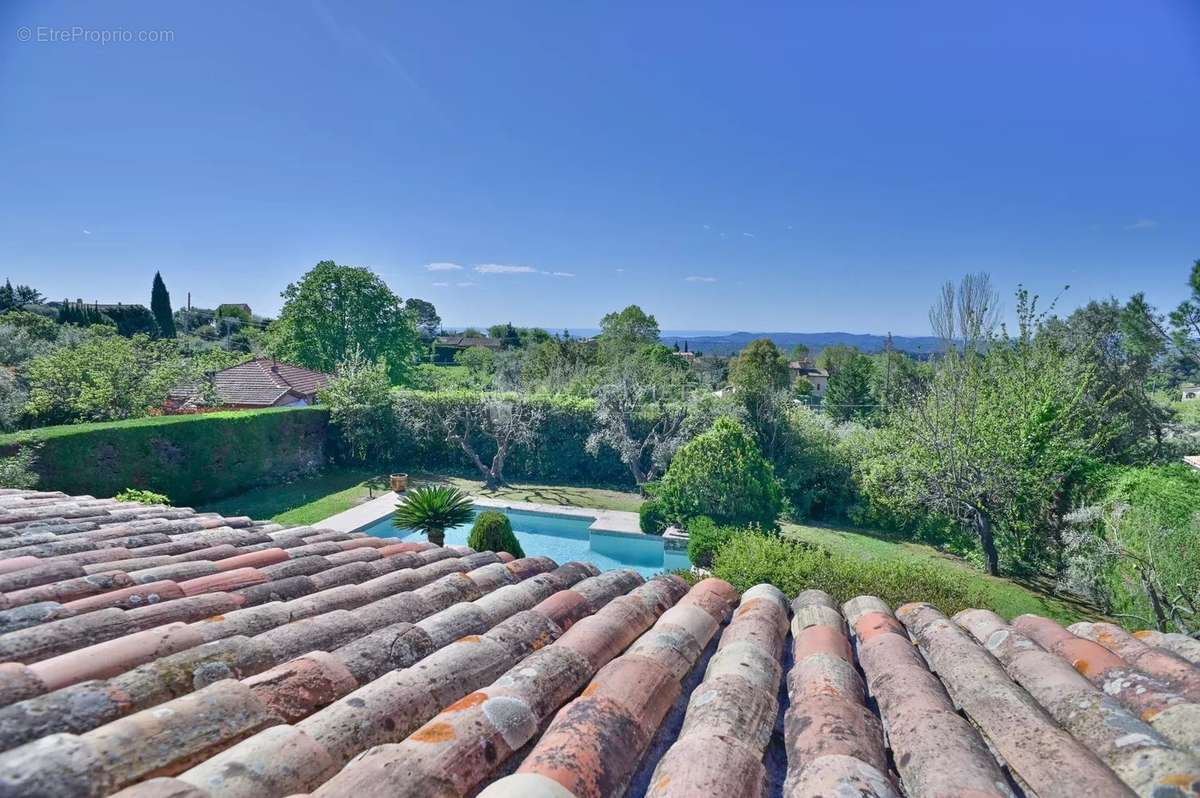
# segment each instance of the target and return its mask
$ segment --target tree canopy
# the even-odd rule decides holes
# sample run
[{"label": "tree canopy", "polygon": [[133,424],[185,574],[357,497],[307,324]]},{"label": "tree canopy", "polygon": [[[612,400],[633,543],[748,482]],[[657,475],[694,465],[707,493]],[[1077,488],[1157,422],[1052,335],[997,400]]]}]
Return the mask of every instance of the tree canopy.
[{"label": "tree canopy", "polygon": [[150,308],[157,324],[160,338],[176,338],[176,332],[169,294],[160,273],[156,272],[153,280],[151,298],[151,304]]},{"label": "tree canopy", "polygon": [[366,268],[339,265],[332,261],[322,261],[295,283],[289,284],[282,295],[285,301],[281,314],[270,330],[270,346],[279,359],[330,373],[354,351],[369,360],[386,362],[389,375],[394,384],[403,384],[414,366],[418,347],[417,330],[410,314],[383,280]]}]

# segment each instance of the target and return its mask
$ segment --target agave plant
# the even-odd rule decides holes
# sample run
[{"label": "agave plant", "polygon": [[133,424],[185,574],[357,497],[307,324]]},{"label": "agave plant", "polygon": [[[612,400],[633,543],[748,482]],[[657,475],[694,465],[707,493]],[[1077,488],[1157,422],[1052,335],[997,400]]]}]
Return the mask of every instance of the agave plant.
[{"label": "agave plant", "polygon": [[422,531],[431,543],[442,547],[445,541],[445,529],[467,523],[473,518],[473,503],[466,494],[454,487],[429,486],[416,488],[409,491],[405,500],[396,507],[393,516],[393,525],[402,529],[410,529]]}]

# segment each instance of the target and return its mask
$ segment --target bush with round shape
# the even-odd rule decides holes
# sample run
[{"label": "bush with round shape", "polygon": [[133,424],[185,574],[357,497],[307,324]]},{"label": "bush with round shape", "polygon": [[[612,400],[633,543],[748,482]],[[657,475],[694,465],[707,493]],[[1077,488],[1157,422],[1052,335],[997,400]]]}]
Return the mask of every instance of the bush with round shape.
[{"label": "bush with round shape", "polygon": [[468,539],[468,545],[477,551],[507,552],[518,558],[524,557],[525,554],[513,530],[510,519],[503,512],[488,510],[478,514]]},{"label": "bush with round shape", "polygon": [[469,496],[456,488],[445,486],[426,486],[410,490],[403,502],[398,505],[393,515],[393,524],[398,528],[422,531],[432,544],[444,546],[446,529],[468,523],[473,516],[473,503]]},{"label": "bush with round shape", "polygon": [[641,531],[646,534],[662,535],[669,523],[666,517],[664,508],[660,500],[652,498],[643,502],[639,509],[639,523]]},{"label": "bush with round shape", "polygon": [[778,516],[782,509],[782,493],[771,465],[763,456],[751,435],[735,419],[724,417],[717,420],[710,430],[700,435],[678,451],[661,483],[658,494],[668,520],[685,524],[690,519],[705,515],[719,525],[743,526],[756,524],[766,529],[776,529]]},{"label": "bush with round shape", "polygon": [[688,555],[690,560],[694,565],[705,568],[711,567],[713,559],[718,550],[741,530],[735,527],[725,526],[719,526],[705,516],[692,519],[688,524]]}]

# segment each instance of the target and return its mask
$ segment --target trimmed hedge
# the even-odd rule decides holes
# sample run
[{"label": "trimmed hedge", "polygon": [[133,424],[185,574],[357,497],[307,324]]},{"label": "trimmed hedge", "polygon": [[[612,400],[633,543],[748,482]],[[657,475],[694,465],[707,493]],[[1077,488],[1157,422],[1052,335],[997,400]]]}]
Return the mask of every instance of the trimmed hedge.
[{"label": "trimmed hedge", "polygon": [[513,530],[510,519],[504,513],[493,510],[485,510],[477,516],[468,538],[468,546],[478,551],[507,552],[518,558],[524,558],[525,554]]},{"label": "trimmed hedge", "polygon": [[203,414],[144,418],[124,421],[46,427],[0,437],[0,454],[15,451],[23,442],[41,443],[36,456],[40,488],[106,497],[131,487],[166,494],[175,504],[192,505],[237,493],[257,485],[278,482],[296,474],[314,471],[324,465],[329,412],[322,408],[282,408],[253,411],[229,411]]},{"label": "trimmed hedge", "polygon": [[644,534],[663,535],[669,524],[665,514],[665,510],[660,500],[653,497],[643,502],[639,509],[639,527]]},{"label": "trimmed hedge", "polygon": [[[539,404],[545,420],[534,447],[518,446],[511,451],[503,471],[507,480],[531,479],[538,482],[612,486],[626,488],[635,487],[630,471],[613,450],[605,447],[594,457],[586,451],[585,445],[594,425],[595,402],[589,399],[555,395],[532,395],[513,399]],[[367,408],[362,410],[361,425],[375,431],[373,444],[363,458],[353,456],[334,424],[332,437],[339,459],[345,462],[365,462],[410,471],[447,471],[477,474],[475,466],[457,445],[448,443],[440,429],[413,430],[400,422],[398,408],[407,402],[451,404],[482,401],[483,394],[463,391],[446,392],[398,391],[393,393],[391,408]],[[472,441],[484,462],[490,462],[495,450],[486,435],[477,434]]]},{"label": "trimmed hedge", "polygon": [[897,560],[882,561],[850,557],[820,547],[747,531],[736,535],[717,551],[712,574],[727,581],[740,592],[762,582],[773,584],[791,598],[806,589],[819,589],[828,593],[840,604],[858,595],[874,595],[894,608],[909,602],[929,602],[947,615],[969,608],[994,609],[989,595],[975,583],[970,574],[915,561]]}]

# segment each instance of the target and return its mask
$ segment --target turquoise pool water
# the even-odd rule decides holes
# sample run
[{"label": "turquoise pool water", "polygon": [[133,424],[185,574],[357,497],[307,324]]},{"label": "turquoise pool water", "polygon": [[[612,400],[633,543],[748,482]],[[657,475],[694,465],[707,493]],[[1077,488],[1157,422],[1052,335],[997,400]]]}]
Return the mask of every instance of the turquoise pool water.
[{"label": "turquoise pool water", "polygon": [[[690,567],[685,553],[664,552],[661,538],[589,531],[593,518],[501,509],[512,521],[514,530],[527,556],[547,556],[560,563],[575,560],[593,563],[602,570],[631,567],[648,577],[666,570],[675,570]],[[392,524],[391,517],[387,516],[358,531],[378,537],[393,537],[403,540],[424,541],[423,533],[396,529]],[[446,530],[446,545],[466,545],[471,523]]]}]

